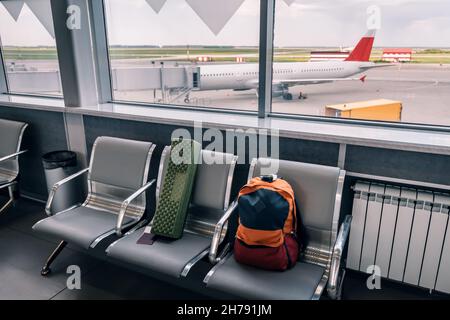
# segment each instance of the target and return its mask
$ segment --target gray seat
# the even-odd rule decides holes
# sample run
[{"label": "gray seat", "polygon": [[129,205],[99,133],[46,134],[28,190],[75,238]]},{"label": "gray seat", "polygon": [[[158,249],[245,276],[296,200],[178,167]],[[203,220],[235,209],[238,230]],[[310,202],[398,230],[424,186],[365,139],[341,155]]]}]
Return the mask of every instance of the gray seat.
[{"label": "gray seat", "polygon": [[[202,150],[202,162],[197,169],[192,198],[183,236],[180,240],[171,241],[159,238],[151,245],[136,243],[145,229],[134,231],[114,243],[106,250],[109,257],[150,270],[166,274],[175,277],[186,276],[192,267],[196,263],[208,254],[215,225],[228,209],[233,174],[237,157],[228,154]],[[158,200],[160,186],[162,185],[170,153],[170,148],[166,147],[162,155],[158,179],[157,196]],[[222,162],[213,164],[208,164],[213,157]],[[223,232],[220,241],[224,238]]]},{"label": "gray seat", "polygon": [[219,272],[215,272],[207,279],[209,286],[217,288],[226,293],[231,293],[235,296],[247,299],[268,300],[274,299],[287,300],[308,300],[312,299],[318,286],[325,272],[325,268],[314,264],[298,262],[295,268],[287,272],[267,271],[240,264],[235,261],[231,254],[224,259],[225,263],[217,265]]},{"label": "gray seat", "polygon": [[[58,238],[63,239],[56,250],[49,258],[42,271],[43,275],[47,274],[51,263],[69,241],[86,249],[93,248],[101,241],[116,232],[120,237],[123,229],[137,223],[143,217],[146,206],[146,197],[145,192],[156,180],[147,181],[151,157],[155,147],[152,143],[108,137],[98,137],[94,143],[89,167],[57,183],[50,192],[46,207],[46,211],[49,217],[40,221],[32,227],[35,231],[44,233]],[[87,197],[83,204],[74,206],[54,215],[51,211],[52,202],[59,187],[79,177],[87,172],[88,192]]]},{"label": "gray seat", "polygon": [[[64,239],[70,242],[76,243],[85,249],[89,248],[99,236],[107,233],[115,229],[117,221],[117,216],[108,212],[97,210],[82,206],[81,206],[69,211],[63,212],[47,219],[42,220],[33,227],[41,232],[52,235],[60,239]],[[125,217],[124,224],[128,224],[134,220],[129,217]]]},{"label": "gray seat", "polygon": [[271,272],[238,264],[231,254],[221,261],[209,272],[204,281],[208,287],[223,292],[249,299],[318,299],[328,282],[329,295],[333,298],[338,298],[340,279],[339,275],[341,254],[348,234],[349,220],[347,216],[338,237],[338,227],[342,189],[345,175],[345,171],[332,167],[288,161],[263,158],[253,160],[249,174],[249,178],[266,174],[277,174],[289,182],[293,187],[299,208],[299,218],[301,225],[299,233],[303,247],[299,261],[293,269],[283,272]]},{"label": "gray seat", "polygon": [[193,258],[198,256],[202,252],[209,248],[211,242],[210,238],[205,237],[194,234],[187,233],[183,235],[182,241],[176,240],[173,241],[169,240],[158,239],[152,245],[142,244],[137,244],[138,239],[142,236],[144,229],[141,229],[123,238],[108,248],[108,255],[116,259],[127,262],[127,263],[176,277],[180,277],[186,266]]},{"label": "gray seat", "polygon": [[26,123],[1,119],[0,120],[0,190],[3,189],[8,188],[10,197],[6,204],[2,205],[0,208],[0,214],[7,209],[14,199],[13,194],[13,188],[18,184],[16,180],[19,174],[19,165],[18,156],[26,151],[20,151],[21,144],[24,132],[28,125]]},{"label": "gray seat", "polygon": [[10,182],[10,177],[3,173],[0,173],[0,185],[5,184],[9,182]]}]

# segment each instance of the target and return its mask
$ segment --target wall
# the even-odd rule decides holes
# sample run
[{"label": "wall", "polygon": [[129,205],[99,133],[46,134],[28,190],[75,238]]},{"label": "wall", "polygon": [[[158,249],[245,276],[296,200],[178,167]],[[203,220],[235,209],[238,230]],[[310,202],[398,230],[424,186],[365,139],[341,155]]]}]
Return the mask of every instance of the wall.
[{"label": "wall", "polygon": [[0,118],[25,122],[30,125],[25,132],[22,145],[22,150],[27,150],[29,151],[20,157],[20,188],[22,192],[39,199],[46,199],[48,195],[46,185],[44,173],[41,161],[41,156],[46,153],[51,151],[67,149],[67,146],[63,114],[59,112],[40,111],[10,107],[0,107]]},{"label": "wall", "polygon": [[[345,169],[352,172],[419,181],[439,184],[450,185],[450,156],[377,148],[348,145],[346,150]],[[63,117],[63,113],[7,107],[0,107],[0,118],[24,121],[31,124],[25,135],[24,148],[31,150],[21,160],[22,177],[21,186],[26,193],[33,194],[45,199],[47,195],[42,167],[40,160],[41,155],[46,152],[67,148],[66,137]],[[178,126],[92,116],[83,116],[84,128],[87,150],[89,156],[95,139],[99,136],[105,135],[133,139],[151,141],[157,145],[152,161],[152,168],[149,174],[151,178],[156,177],[161,153],[165,145],[169,145],[172,131],[179,128]],[[339,144],[290,138],[280,138],[280,158],[289,160],[334,166],[338,166],[339,150]],[[236,169],[233,190],[234,196],[245,182],[247,178],[249,159],[243,164],[239,164]],[[345,213],[350,213],[351,207],[352,193],[350,187],[354,182],[355,178],[347,177],[343,207]],[[193,128],[184,127],[189,131],[193,134]],[[151,199],[148,205],[153,205],[155,200]]]},{"label": "wall", "polygon": [[[94,142],[97,137],[104,135],[131,139],[151,141],[157,145],[152,161],[152,167],[150,171],[150,177],[156,178],[159,161],[164,146],[169,145],[172,131],[181,127],[176,126],[157,124],[142,122],[90,116],[84,116],[84,123],[88,153],[90,154]],[[280,138],[280,156],[282,159],[336,166],[339,152],[339,145],[331,143],[302,140],[285,138]],[[236,166],[232,193],[234,197],[242,185],[246,182],[251,159],[246,158],[245,162]],[[193,128],[183,127],[187,129],[193,137]],[[152,199],[150,206],[155,205]],[[224,149],[226,144],[226,139],[224,139]],[[209,143],[205,142],[203,148]]]}]

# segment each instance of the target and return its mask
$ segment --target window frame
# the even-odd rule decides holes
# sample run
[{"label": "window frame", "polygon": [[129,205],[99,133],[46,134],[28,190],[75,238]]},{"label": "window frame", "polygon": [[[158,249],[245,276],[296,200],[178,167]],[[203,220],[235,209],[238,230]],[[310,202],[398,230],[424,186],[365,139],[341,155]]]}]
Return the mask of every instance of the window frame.
[{"label": "window frame", "polygon": [[[11,90],[9,86],[9,82],[6,67],[3,50],[3,46],[0,38],[0,94],[4,94],[17,96],[32,97],[61,100],[63,99],[63,94],[59,95],[49,95],[42,93],[36,93],[16,92]],[[60,75],[61,78],[61,72]]]},{"label": "window frame", "polygon": [[[12,91],[10,87],[8,78],[4,53],[4,49],[3,44],[0,37],[0,95],[3,94],[18,96],[31,97],[62,100],[64,97],[63,91],[60,95],[54,95],[42,93],[36,93],[18,92]],[[55,38],[55,47],[57,54],[57,60],[59,65],[59,56],[57,48],[56,37]],[[59,77],[60,83],[62,80],[62,73],[58,68]],[[53,13],[52,18],[53,20]]]},{"label": "window frame", "polygon": [[93,52],[95,63],[98,95],[99,103],[115,103],[113,100],[113,94],[112,90],[113,86],[112,81],[111,67],[109,51],[109,46],[107,34],[107,27],[105,5],[103,0],[93,0],[88,1],[91,27]]},{"label": "window frame", "polygon": [[[100,76],[101,86],[109,85],[110,90],[110,94],[104,102],[118,104],[138,106],[157,107],[195,111],[197,110],[216,113],[225,113],[234,114],[253,115],[258,116],[264,108],[265,117],[269,114],[271,110],[268,112],[265,111],[266,106],[261,106],[260,95],[258,95],[258,105],[256,110],[248,110],[230,109],[219,107],[212,107],[196,105],[190,105],[172,104],[130,101],[118,100],[114,99],[113,90],[112,78],[111,59],[109,49],[109,40],[107,34],[107,21],[105,0],[98,0],[101,2],[102,10],[98,10],[92,11],[92,18],[95,23],[103,22],[104,33],[99,33],[95,35],[94,39],[97,38],[94,42],[100,42],[105,44],[106,48],[106,54],[109,68],[107,73],[108,77]],[[272,3],[274,9],[275,0],[260,0],[260,20],[259,18],[260,42],[258,45],[259,58],[259,78],[266,76],[261,74],[262,63],[261,58],[266,59],[267,55],[261,48],[261,34],[263,31],[265,35],[269,28],[264,28],[261,23],[263,17],[269,12],[267,8],[270,3]],[[97,55],[97,60],[101,59],[101,57]],[[272,79],[272,75],[270,71],[270,79]],[[98,39],[97,37],[100,37],[104,39]],[[270,109],[271,107],[271,98],[270,100]],[[276,11],[272,10],[274,14]],[[102,51],[105,51],[103,47]],[[103,72],[104,76],[106,72]],[[271,71],[272,66],[270,66]]]}]

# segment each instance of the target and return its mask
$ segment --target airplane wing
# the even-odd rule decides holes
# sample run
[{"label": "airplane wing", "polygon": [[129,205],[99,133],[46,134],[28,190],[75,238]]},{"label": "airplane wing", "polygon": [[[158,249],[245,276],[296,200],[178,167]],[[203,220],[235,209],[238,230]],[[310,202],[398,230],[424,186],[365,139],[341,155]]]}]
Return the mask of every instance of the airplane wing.
[{"label": "airplane wing", "polygon": [[380,64],[382,63],[378,63],[376,64],[364,66],[360,66],[360,68],[363,72],[364,71],[371,69],[376,68],[391,67],[396,65],[397,64],[390,63]]},{"label": "airplane wing", "polygon": [[358,78],[334,78],[312,79],[277,79],[273,81],[274,86],[275,85],[285,85],[289,86],[302,85],[317,84],[324,83],[328,83],[336,81],[359,81],[364,82],[366,78],[366,75],[363,76]]},{"label": "airplane wing", "polygon": [[[273,81],[273,85],[276,86],[287,86],[289,87],[299,85],[309,85],[314,84],[329,83],[337,81],[358,81],[365,82],[366,76],[367,75],[364,75],[358,78],[328,78],[306,79],[274,79]],[[254,81],[247,82],[248,85],[253,87],[256,88],[258,87],[258,80],[254,80]]]}]

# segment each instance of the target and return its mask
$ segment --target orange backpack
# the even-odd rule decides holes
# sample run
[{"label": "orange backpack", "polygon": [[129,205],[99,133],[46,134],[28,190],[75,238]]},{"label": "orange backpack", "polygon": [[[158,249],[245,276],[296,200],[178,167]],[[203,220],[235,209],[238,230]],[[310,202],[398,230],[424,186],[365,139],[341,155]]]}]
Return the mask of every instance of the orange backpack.
[{"label": "orange backpack", "polygon": [[238,262],[270,270],[285,270],[294,266],[298,256],[297,229],[297,211],[295,201],[294,191],[287,181],[273,176],[264,176],[251,179],[240,191],[238,200],[239,222],[234,248],[235,258]]}]

